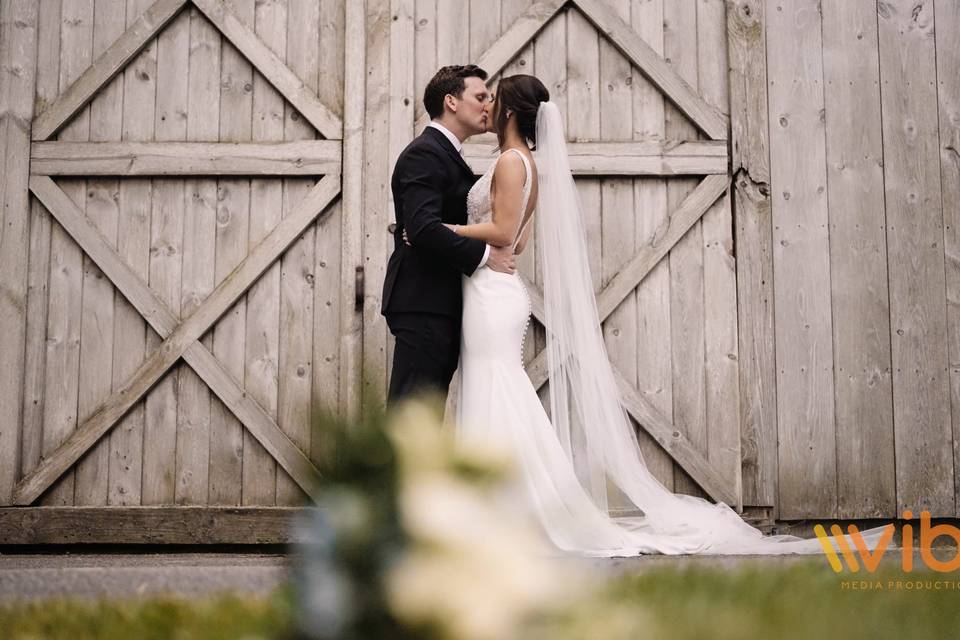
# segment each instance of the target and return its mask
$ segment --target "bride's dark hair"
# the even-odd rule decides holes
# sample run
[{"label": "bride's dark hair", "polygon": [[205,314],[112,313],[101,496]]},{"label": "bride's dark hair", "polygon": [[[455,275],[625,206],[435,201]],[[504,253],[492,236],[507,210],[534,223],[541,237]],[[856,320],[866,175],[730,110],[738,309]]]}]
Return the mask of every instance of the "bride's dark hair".
[{"label": "bride's dark hair", "polygon": [[495,96],[497,105],[495,116],[495,125],[499,143],[502,147],[508,119],[507,113],[508,109],[516,115],[520,134],[536,147],[536,124],[538,109],[541,102],[547,102],[550,98],[549,91],[539,79],[531,75],[523,74],[518,74],[502,78],[497,87]]}]

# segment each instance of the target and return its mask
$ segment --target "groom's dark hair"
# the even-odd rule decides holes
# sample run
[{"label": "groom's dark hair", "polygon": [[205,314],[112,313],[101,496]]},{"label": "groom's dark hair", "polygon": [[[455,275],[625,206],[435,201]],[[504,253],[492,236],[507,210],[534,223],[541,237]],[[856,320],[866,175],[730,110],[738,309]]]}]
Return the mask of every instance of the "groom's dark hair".
[{"label": "groom's dark hair", "polygon": [[461,99],[465,86],[464,79],[468,77],[477,77],[485,81],[488,76],[487,72],[475,65],[451,65],[440,68],[426,86],[423,97],[424,108],[432,119],[438,117],[444,113],[444,97],[449,94]]}]

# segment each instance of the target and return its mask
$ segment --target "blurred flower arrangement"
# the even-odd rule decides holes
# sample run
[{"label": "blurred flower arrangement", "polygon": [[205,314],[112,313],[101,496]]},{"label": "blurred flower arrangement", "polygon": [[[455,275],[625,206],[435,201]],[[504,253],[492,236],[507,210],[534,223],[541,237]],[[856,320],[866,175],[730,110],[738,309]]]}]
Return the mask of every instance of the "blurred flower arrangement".
[{"label": "blurred flower arrangement", "polygon": [[350,423],[327,417],[316,421],[323,437],[333,443],[330,459],[321,468],[323,479],[315,494],[318,502],[296,524],[298,541],[292,578],[300,633],[306,638],[323,640],[423,638],[442,640],[495,640],[532,637],[552,627],[550,621],[574,611],[575,596],[589,590],[590,578],[569,564],[560,563],[523,504],[513,462],[493,442],[457,442],[450,427],[442,425],[442,406],[435,398],[409,402],[388,415],[366,402],[363,419]]}]

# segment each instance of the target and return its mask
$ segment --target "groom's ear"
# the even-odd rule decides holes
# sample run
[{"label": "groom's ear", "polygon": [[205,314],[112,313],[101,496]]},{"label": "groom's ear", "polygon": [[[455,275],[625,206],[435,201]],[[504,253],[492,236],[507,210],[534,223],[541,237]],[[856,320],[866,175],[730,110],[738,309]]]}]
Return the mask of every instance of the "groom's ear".
[{"label": "groom's ear", "polygon": [[457,107],[457,99],[454,95],[450,94],[446,94],[444,97],[444,105],[449,108],[452,112],[456,113]]}]

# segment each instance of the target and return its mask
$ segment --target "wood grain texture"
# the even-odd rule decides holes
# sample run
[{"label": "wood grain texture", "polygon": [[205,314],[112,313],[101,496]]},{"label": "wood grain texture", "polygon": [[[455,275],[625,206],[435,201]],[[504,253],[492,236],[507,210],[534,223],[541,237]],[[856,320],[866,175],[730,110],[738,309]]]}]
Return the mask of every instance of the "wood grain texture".
[{"label": "wood grain texture", "polygon": [[955,510],[953,454],[944,444],[952,440],[947,341],[947,312],[945,298],[944,236],[939,149],[933,3],[883,2],[878,4],[879,49],[887,234],[897,487],[897,510],[929,510],[933,516],[951,515]]},{"label": "wood grain texture", "polygon": [[779,505],[782,518],[834,517],[837,509],[836,457],[828,215],[823,107],[821,24],[816,2],[810,0],[779,9],[770,1],[766,7],[769,92],[775,310],[779,452]]},{"label": "wood grain texture", "polygon": [[0,292],[0,353],[4,353],[4,365],[0,370],[0,504],[10,504],[14,485],[19,478],[21,465],[21,441],[24,425],[24,386],[28,297],[28,269],[31,210],[28,191],[30,133],[37,77],[38,5],[25,0],[18,0],[0,5],[0,157]]},{"label": "wood grain texture", "polygon": [[826,125],[826,158],[830,220],[830,251],[837,445],[838,518],[896,518],[896,480],[894,454],[888,283],[883,184],[883,157],[876,12],[874,7],[855,3],[831,2],[823,4],[823,54]]},{"label": "wood grain texture", "polygon": [[737,280],[741,471],[743,500],[745,505],[768,505],[776,509],[777,481],[777,403],[773,293],[772,229],[770,195],[766,46],[764,2],[757,0],[738,0],[727,4],[731,146],[731,171],[733,194]]}]

